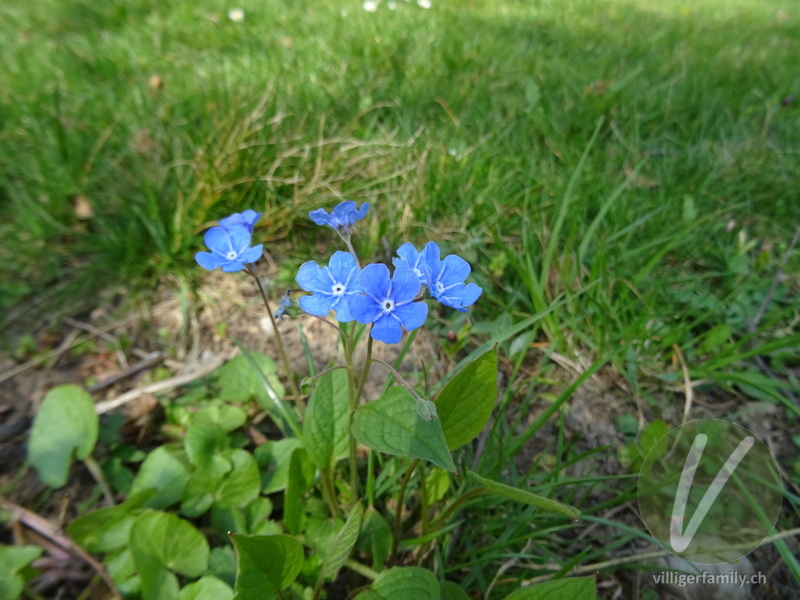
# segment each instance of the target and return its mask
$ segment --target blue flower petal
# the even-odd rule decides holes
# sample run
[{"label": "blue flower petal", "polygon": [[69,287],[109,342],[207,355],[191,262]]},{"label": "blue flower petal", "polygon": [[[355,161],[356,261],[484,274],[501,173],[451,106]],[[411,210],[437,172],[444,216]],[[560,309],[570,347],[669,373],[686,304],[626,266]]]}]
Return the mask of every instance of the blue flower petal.
[{"label": "blue flower petal", "polygon": [[245,249],[243,253],[239,256],[241,260],[246,263],[254,263],[258,261],[262,256],[263,252],[263,244],[257,244],[259,245],[249,248]]},{"label": "blue flower petal", "polygon": [[213,270],[221,266],[226,261],[219,254],[208,252],[198,252],[195,256],[196,262],[203,268],[207,270]]},{"label": "blue flower petal", "polygon": [[466,308],[475,302],[482,293],[482,288],[473,283],[466,285],[462,283],[450,288],[446,291],[437,299],[441,303],[451,307],[461,312],[466,312]]},{"label": "blue flower petal", "polygon": [[320,208],[310,212],[309,216],[314,223],[321,226],[328,225],[336,229],[336,225],[332,219],[325,210]]},{"label": "blue flower petal", "polygon": [[300,266],[295,280],[304,291],[329,293],[332,283],[329,276],[325,273],[324,269],[320,268],[315,261],[309,261]]},{"label": "blue flower petal", "polygon": [[219,221],[219,226],[225,228],[230,228],[236,225],[241,225],[247,228],[250,233],[252,233],[256,223],[262,214],[251,209],[247,209],[241,213],[236,213],[224,218]]},{"label": "blue flower petal", "polygon": [[334,253],[329,262],[329,267],[332,276],[335,281],[345,284],[349,291],[360,291],[358,284],[358,270],[356,258],[352,253],[340,251]]},{"label": "blue flower petal", "polygon": [[334,301],[333,308],[335,311],[337,320],[341,323],[346,323],[352,321],[354,317],[351,312],[347,296],[336,296]]},{"label": "blue flower petal", "polygon": [[404,304],[412,301],[420,293],[421,285],[419,278],[413,270],[404,266],[400,266],[395,270],[392,282],[392,295],[397,305]]},{"label": "blue flower petal", "polygon": [[222,272],[236,272],[244,270],[244,263],[239,260],[235,260],[226,263],[222,265]]},{"label": "blue flower petal", "polygon": [[471,269],[468,263],[463,259],[455,255],[448,255],[443,262],[442,269],[439,275],[439,279],[446,287],[454,283],[463,282],[469,276]]},{"label": "blue flower petal", "polygon": [[395,314],[401,320],[404,327],[408,331],[421,327],[424,323],[427,317],[428,307],[424,302],[415,302],[395,308]]},{"label": "blue flower petal", "polygon": [[227,230],[221,227],[212,227],[205,232],[204,239],[205,245],[211,250],[225,256],[231,251],[230,238]]},{"label": "blue flower petal", "polygon": [[347,298],[350,314],[355,320],[363,324],[369,324],[374,322],[382,312],[379,306],[371,297],[364,295],[355,295]]},{"label": "blue flower petal", "polygon": [[423,284],[426,282],[425,275],[423,254],[417,251],[413,244],[406,242],[397,249],[397,253],[400,258],[393,258],[393,263],[396,268],[403,265],[413,269],[420,279]]},{"label": "blue flower petal", "polygon": [[313,315],[322,317],[327,316],[330,312],[335,299],[332,295],[324,295],[315,293],[314,295],[303,296],[299,298],[298,303],[303,310],[308,313]]},{"label": "blue flower petal", "polygon": [[389,315],[382,315],[374,324],[371,330],[371,337],[379,341],[389,344],[395,344],[401,341],[402,337],[402,329],[399,320]]},{"label": "blue flower petal", "polygon": [[237,254],[240,254],[250,247],[252,237],[250,231],[243,225],[236,225],[222,230],[226,231],[230,238],[230,245]]},{"label": "blue flower petal", "polygon": [[383,264],[370,264],[363,268],[359,276],[359,283],[364,292],[376,302],[381,302],[388,297],[391,286],[388,267]]}]

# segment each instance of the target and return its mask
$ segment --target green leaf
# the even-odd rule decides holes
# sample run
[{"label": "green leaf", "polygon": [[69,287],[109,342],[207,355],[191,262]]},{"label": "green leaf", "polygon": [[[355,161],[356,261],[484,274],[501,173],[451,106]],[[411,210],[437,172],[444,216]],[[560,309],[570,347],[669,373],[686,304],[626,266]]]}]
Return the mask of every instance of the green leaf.
[{"label": "green leaf", "polygon": [[98,435],[99,421],[90,395],[78,386],[72,385],[63,385],[52,389],[46,396],[35,417],[29,439],[28,450],[30,461],[44,483],[52,487],[61,487],[66,483],[73,455],[79,459],[84,459],[93,451]]},{"label": "green leaf", "polygon": [[225,583],[216,577],[206,576],[195,582],[188,585],[182,589],[177,600],[232,600],[234,597],[234,591]]},{"label": "green leaf", "polygon": [[356,600],[440,600],[440,588],[437,580],[431,571],[417,567],[395,567],[381,573],[372,584],[369,589],[356,596]]},{"label": "green leaf", "polygon": [[230,447],[230,439],[223,427],[217,423],[206,421],[202,421],[192,425],[187,429],[184,444],[189,461],[201,470],[216,473],[225,469],[214,463],[217,455]]},{"label": "green leaf", "polygon": [[131,513],[140,507],[155,493],[155,489],[146,489],[129,496],[127,502],[111,507],[105,507],[80,516],[68,525],[67,532],[74,540],[90,553],[109,553],[117,550],[127,545],[130,529],[137,517]]},{"label": "green leaf", "polygon": [[151,452],[143,462],[131,486],[131,494],[150,488],[156,489],[156,493],[145,503],[146,507],[162,509],[181,501],[184,487],[190,476],[190,471],[183,452],[167,446],[160,446]]},{"label": "green leaf", "polygon": [[35,546],[0,546],[0,600],[15,600],[20,598],[25,585],[25,578],[18,573],[40,556],[42,552],[42,548]]},{"label": "green leaf", "polygon": [[244,507],[258,497],[261,489],[261,478],[257,462],[249,452],[241,449],[234,449],[225,454],[232,464],[232,469],[225,477],[215,495],[216,504],[221,508],[235,508]]},{"label": "green leaf", "polygon": [[532,493],[526,490],[516,488],[484,478],[471,471],[470,471],[467,476],[480,484],[489,492],[509,499],[536,507],[548,512],[555,512],[564,514],[574,520],[577,520],[581,511],[573,507]]},{"label": "green leaf", "polygon": [[288,485],[289,464],[291,455],[294,450],[302,446],[301,440],[294,438],[287,438],[268,442],[259,446],[255,449],[254,454],[262,473],[262,493],[267,494],[285,490]]},{"label": "green leaf", "polygon": [[417,404],[409,392],[403,387],[392,387],[378,400],[370,402],[356,410],[352,430],[354,437],[361,443],[375,450],[390,454],[425,459],[443,468],[455,472],[455,467],[447,445],[440,420],[424,421],[417,413]]},{"label": "green leaf", "polygon": [[323,567],[319,577],[332,577],[345,563],[357,541],[362,522],[363,512],[362,504],[359,500],[352,508],[344,525],[340,532],[336,535],[324,560]]},{"label": "green leaf", "polygon": [[262,600],[289,586],[299,574],[304,558],[302,545],[295,538],[285,535],[248,536],[232,533],[231,538],[236,550],[238,565],[236,584],[236,600]]},{"label": "green leaf", "polygon": [[583,577],[581,578],[570,578],[546,582],[521,589],[507,596],[504,600],[596,600],[597,596],[594,577]]},{"label": "green leaf", "polygon": [[[247,356],[243,354],[234,358],[220,368],[220,377],[221,395],[227,400],[235,402],[245,402],[254,398],[262,409],[270,411],[273,407],[272,401],[261,380]],[[261,372],[266,378],[278,397],[282,398],[285,392],[277,377],[277,364],[271,359],[260,352],[248,352],[249,356],[258,366]]]},{"label": "green leaf", "polygon": [[325,469],[329,468],[332,462],[348,455],[349,399],[348,372],[341,369],[336,369],[325,374],[319,378],[308,403],[303,428],[303,437],[304,445],[312,462],[318,467]]},{"label": "green leaf", "polygon": [[300,533],[303,514],[302,494],[313,484],[315,469],[309,460],[306,451],[301,447],[292,452],[289,464],[288,483],[285,495],[284,506],[284,522],[289,532],[295,534]]},{"label": "green leaf", "polygon": [[174,515],[156,511],[151,511],[140,516],[131,527],[129,543],[136,569],[141,579],[143,600],[172,599],[178,597],[178,582],[173,572],[190,577],[197,577],[208,568],[209,548],[206,538],[188,522]]},{"label": "green leaf", "polygon": [[463,589],[453,582],[443,581],[439,583],[440,586],[441,600],[470,600],[469,596],[463,591]]},{"label": "green leaf", "polygon": [[370,506],[365,512],[361,528],[360,537],[358,544],[359,551],[372,556],[374,570],[381,571],[390,552],[392,544],[393,538],[390,526],[384,518],[374,507]]},{"label": "green leaf", "polygon": [[435,404],[450,451],[471,441],[481,432],[488,422],[497,399],[497,349],[493,347],[468,364],[451,379],[438,395]]},{"label": "green leaf", "polygon": [[247,416],[246,412],[240,407],[231,405],[225,405],[219,406],[213,405],[204,408],[195,414],[193,421],[194,424],[205,423],[214,423],[220,426],[226,432],[230,432],[242,426],[246,422]]}]

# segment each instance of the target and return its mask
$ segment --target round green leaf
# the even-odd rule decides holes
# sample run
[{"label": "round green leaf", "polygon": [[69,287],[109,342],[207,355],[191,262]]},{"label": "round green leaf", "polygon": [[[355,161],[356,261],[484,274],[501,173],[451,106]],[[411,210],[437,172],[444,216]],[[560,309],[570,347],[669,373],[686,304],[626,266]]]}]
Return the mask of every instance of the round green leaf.
[{"label": "round green leaf", "polygon": [[455,472],[455,466],[450,455],[440,421],[436,419],[429,421],[422,419],[417,412],[417,404],[409,392],[403,387],[397,386],[389,389],[384,396],[357,409],[354,418],[352,433],[359,442],[375,450],[390,454],[425,459],[443,468]]},{"label": "round green leaf", "polygon": [[358,595],[355,600],[440,600],[441,596],[439,584],[436,578],[431,571],[417,567],[395,567],[381,573],[368,589]]},{"label": "round green leaf", "polygon": [[21,596],[26,580],[18,572],[35,560],[42,554],[42,548],[34,546],[0,546],[0,600],[15,600]]},{"label": "round green leaf", "polygon": [[221,580],[211,576],[206,576],[193,583],[188,585],[182,589],[177,600],[231,600],[235,597],[233,590]]},{"label": "round green leaf", "polygon": [[495,346],[468,364],[451,379],[438,395],[435,405],[449,449],[453,450],[471,441],[481,432],[488,422],[497,399],[497,352]]},{"label": "round green leaf", "polygon": [[580,578],[572,578],[546,582],[521,589],[507,596],[504,600],[596,600],[597,596],[594,577],[582,577]]},{"label": "round green leaf", "polygon": [[87,392],[75,385],[65,385],[56,387],[48,393],[35,417],[29,439],[28,452],[31,463],[44,483],[52,487],[61,487],[66,483],[73,454],[79,459],[85,459],[93,450],[98,436],[98,418],[91,398]]},{"label": "round green leaf", "polygon": [[236,534],[230,534],[236,551],[238,565],[236,583],[236,600],[262,600],[287,587],[293,582],[299,573],[304,561],[302,545],[294,538],[284,534],[251,536]]},{"label": "round green leaf", "polygon": [[[269,409],[273,406],[269,394],[266,390],[259,374],[245,355],[239,355],[220,368],[220,377],[221,395],[227,400],[235,402],[245,402],[253,398],[265,409]],[[257,365],[261,373],[267,380],[279,398],[284,397],[284,389],[277,377],[277,364],[271,359],[260,352],[249,352],[249,356]]]},{"label": "round green leaf", "polygon": [[440,584],[441,600],[470,600],[469,596],[465,593],[461,587],[452,582],[442,581]]},{"label": "round green leaf", "polygon": [[258,497],[261,489],[261,477],[256,460],[249,452],[241,449],[234,449],[225,455],[230,461],[232,469],[224,478],[215,494],[216,504],[221,508],[236,508],[245,506]]},{"label": "round green leaf", "polygon": [[136,566],[144,584],[146,580],[152,580],[159,577],[161,571],[168,570],[191,577],[198,577],[208,566],[209,548],[206,538],[188,522],[174,515],[153,510],[142,515],[134,522],[130,532],[129,543]]},{"label": "round green leaf", "polygon": [[143,462],[131,486],[131,494],[150,488],[156,489],[156,493],[148,499],[144,506],[152,508],[162,509],[181,501],[184,487],[191,474],[184,453],[166,446],[160,446],[151,452]]}]

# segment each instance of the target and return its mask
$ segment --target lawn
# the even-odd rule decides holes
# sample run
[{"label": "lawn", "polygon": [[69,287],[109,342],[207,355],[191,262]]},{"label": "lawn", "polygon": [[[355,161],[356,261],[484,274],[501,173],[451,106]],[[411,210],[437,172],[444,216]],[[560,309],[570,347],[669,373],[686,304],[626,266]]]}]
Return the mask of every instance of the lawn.
[{"label": "lawn", "polygon": [[[654,433],[700,418],[726,419],[752,429],[775,453],[783,478],[783,506],[775,534],[797,528],[800,490],[800,335],[798,329],[800,182],[800,13],[794,1],[469,0],[404,2],[238,0],[235,5],[220,2],[41,0],[35,3],[5,2],[0,9],[0,203],[7,217],[0,222],[0,319],[6,371],[48,351],[47,340],[64,336],[64,319],[86,317],[114,297],[115,318],[173,294],[187,317],[203,310],[216,283],[194,262],[206,229],[233,211],[263,211],[252,236],[270,252],[271,300],[274,306],[306,260],[325,261],[338,246],[331,231],[312,224],[307,212],[349,200],[372,205],[352,238],[359,255],[390,265],[394,249],[409,240],[419,248],[430,240],[466,259],[483,294],[467,313],[432,310],[424,332],[448,366],[464,366],[497,343],[500,387],[488,429],[452,457],[481,476],[575,506],[584,514],[576,524],[538,506],[491,503],[468,496],[474,481],[452,476],[431,516],[417,495],[432,495],[440,470],[424,462],[418,470],[375,451],[368,456],[382,474],[362,492],[408,494],[409,520],[391,554],[397,565],[426,567],[474,597],[506,597],[524,581],[596,573],[601,597],[660,598],[645,576],[657,559],[631,564],[629,557],[658,549],[636,514],[636,475]],[[790,535],[763,547],[753,563],[789,589],[800,587],[797,540]],[[345,527],[350,462],[329,473],[321,466],[319,502]],[[314,589],[321,564],[308,560],[295,586]],[[192,417],[169,410],[175,395],[165,397],[167,426],[189,427]],[[424,374],[415,380],[424,395],[442,389]],[[311,383],[283,375],[283,383],[309,395]],[[206,532],[230,522],[205,520],[183,508]],[[160,433],[138,452],[154,452],[169,438]],[[153,334],[151,351],[171,346],[167,335]],[[120,502],[134,493],[124,485],[112,491]],[[227,276],[248,289],[253,284],[241,273]],[[233,315],[214,335],[237,329]],[[253,296],[238,317],[255,312]],[[290,520],[281,529],[302,539]],[[342,591],[325,579],[331,598]],[[388,515],[399,505],[378,502]],[[237,450],[248,446],[229,432]],[[214,548],[229,546],[208,534]],[[770,598],[766,585],[754,597]]]}]

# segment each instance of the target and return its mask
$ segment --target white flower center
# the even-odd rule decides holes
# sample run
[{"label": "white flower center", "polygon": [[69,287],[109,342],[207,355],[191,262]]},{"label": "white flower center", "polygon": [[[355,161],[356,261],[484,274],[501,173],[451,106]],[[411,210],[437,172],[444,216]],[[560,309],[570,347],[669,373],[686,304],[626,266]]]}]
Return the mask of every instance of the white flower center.
[{"label": "white flower center", "polygon": [[231,260],[235,259],[238,255],[236,251],[232,250],[231,250],[226,254],[226,258],[229,260]]},{"label": "white flower center", "polygon": [[438,293],[442,293],[445,291],[445,287],[441,282],[437,282],[436,284],[436,288],[438,292]]},{"label": "white flower center", "polygon": [[387,299],[382,302],[382,307],[384,311],[384,313],[391,313],[394,309],[395,305],[394,301],[390,299]]},{"label": "white flower center", "polygon": [[414,271],[419,278],[421,279],[423,278],[423,274],[420,269],[414,268]]},{"label": "white flower center", "polygon": [[331,287],[332,294],[336,296],[340,296],[344,295],[345,291],[345,286],[340,283],[336,283]]}]

